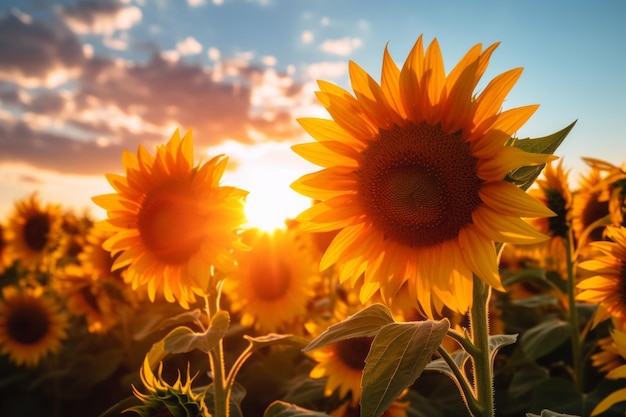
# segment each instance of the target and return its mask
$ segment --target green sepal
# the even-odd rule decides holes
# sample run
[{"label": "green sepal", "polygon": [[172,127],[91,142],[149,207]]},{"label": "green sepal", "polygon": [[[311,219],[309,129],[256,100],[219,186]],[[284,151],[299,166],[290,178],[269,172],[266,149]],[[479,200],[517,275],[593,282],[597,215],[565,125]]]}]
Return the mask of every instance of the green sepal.
[{"label": "green sepal", "polygon": [[[518,139],[512,138],[507,145],[516,147],[529,153],[548,154],[553,154],[570,132],[576,123],[574,120],[570,125],[559,131],[547,136],[533,139],[529,138],[523,139]],[[532,185],[541,172],[545,164],[537,166],[524,166],[511,171],[504,179],[517,185],[522,189],[526,190]]]}]

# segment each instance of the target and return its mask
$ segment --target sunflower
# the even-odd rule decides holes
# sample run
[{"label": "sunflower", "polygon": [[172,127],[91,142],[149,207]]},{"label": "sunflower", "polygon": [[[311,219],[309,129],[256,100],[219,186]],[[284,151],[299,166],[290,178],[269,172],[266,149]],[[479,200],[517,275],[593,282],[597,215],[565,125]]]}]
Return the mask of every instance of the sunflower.
[{"label": "sunflower", "polygon": [[584,245],[584,237],[588,232],[590,241],[603,240],[603,231],[602,224],[598,224],[599,220],[605,218],[609,215],[608,187],[603,170],[598,165],[591,165],[591,169],[587,174],[580,177],[579,181],[578,188],[573,195],[572,220],[572,228],[579,245]]},{"label": "sunflower", "polygon": [[141,380],[148,393],[143,395],[134,385],[132,388],[134,395],[141,401],[141,405],[133,406],[124,411],[132,411],[143,417],[163,416],[182,417],[210,417],[209,412],[204,401],[205,392],[194,393],[191,387],[194,378],[190,377],[188,364],[186,382],[182,383],[180,372],[179,372],[177,381],[172,386],[162,379],[163,364],[160,362],[156,377],[152,371],[147,355],[140,372]]},{"label": "sunflower", "polygon": [[486,69],[496,43],[483,51],[480,44],[473,47],[446,77],[438,41],[434,39],[425,52],[420,35],[401,70],[396,65],[385,48],[380,85],[355,63],[350,62],[349,69],[354,96],[339,87],[320,80],[318,98],[334,120],[303,118],[298,122],[317,142],[294,145],[293,151],[324,169],[303,176],[292,185],[293,189],[319,202],[296,217],[311,232],[324,232],[341,229],[326,251],[320,265],[321,270],[337,263],[342,281],[356,279],[364,272],[367,284],[379,287],[385,299],[390,299],[407,279],[414,295],[428,314],[432,315],[432,304],[439,312],[445,304],[454,311],[465,312],[471,303],[472,273],[496,289],[502,289],[498,271],[494,241],[522,244],[536,243],[546,239],[521,218],[552,216],[552,212],[504,177],[514,168],[545,164],[552,156],[528,153],[507,144],[511,137],[530,117],[538,106],[532,105],[500,112],[502,102],[521,74],[520,68],[497,75],[476,98],[473,91]]},{"label": "sunflower", "polygon": [[[626,388],[621,388],[608,395],[608,396],[598,403],[590,415],[593,416],[599,415],[618,403],[626,401]],[[614,343],[615,349],[622,359],[622,360],[626,360],[626,333],[616,328],[611,331],[611,337]],[[626,365],[623,364],[611,370],[606,376],[609,379],[626,378]]]},{"label": "sunflower", "polygon": [[[343,340],[307,353],[317,363],[308,375],[315,379],[326,378],[324,394],[327,398],[337,391],[340,399],[345,400],[350,394],[349,403],[351,407],[355,407],[360,403],[361,393],[361,380],[366,359],[374,337],[356,337]],[[320,334],[328,326],[321,322],[309,321],[306,326],[308,331],[314,336]],[[348,307],[348,310],[339,314],[346,315],[355,308]],[[332,320],[339,319],[335,316]],[[336,316],[338,311],[334,311]]]},{"label": "sunflower", "polygon": [[4,273],[5,269],[12,265],[13,261],[13,257],[10,250],[10,246],[8,244],[6,237],[6,230],[4,226],[0,223],[0,276]]},{"label": "sunflower", "polygon": [[599,351],[591,355],[590,359],[593,366],[598,369],[598,371],[605,373],[613,370],[621,366],[626,364],[625,358],[620,355],[616,343],[612,337],[606,337],[598,340],[597,345]]},{"label": "sunflower", "polygon": [[105,231],[97,227],[92,227],[85,238],[86,242],[81,251],[77,256],[78,259],[85,272],[98,278],[109,279],[121,282],[125,281],[123,277],[125,268],[113,269],[114,259],[109,251],[105,250],[102,246],[105,241],[114,236],[115,232]]},{"label": "sunflower", "polygon": [[0,302],[0,353],[9,355],[9,359],[17,365],[36,366],[46,355],[58,352],[61,346],[62,339],[66,338],[67,317],[60,310],[54,300],[44,293],[42,287],[30,288],[19,288],[15,286],[8,286],[3,288],[3,298]]},{"label": "sunflower", "polygon": [[157,292],[162,293],[168,302],[178,301],[184,309],[196,300],[195,295],[204,295],[207,289],[212,266],[225,272],[234,266],[232,248],[242,249],[237,230],[244,223],[243,204],[247,192],[234,187],[220,186],[219,182],[226,168],[227,158],[220,155],[199,166],[193,166],[193,143],[191,130],[181,139],[177,129],[167,144],[158,146],[154,157],[140,145],[136,156],[126,150],[121,158],[126,171],[126,177],[109,173],[106,177],[117,193],[93,197],[95,203],[107,210],[108,218],[96,224],[105,231],[114,232],[113,236],[104,242],[104,248],[115,256],[114,269],[128,266],[126,277],[134,289],[146,285],[149,298],[153,301]]},{"label": "sunflower", "polygon": [[608,225],[605,232],[608,241],[601,241],[589,243],[591,247],[599,253],[592,259],[581,262],[578,267],[582,270],[592,273],[592,275],[580,281],[577,286],[581,291],[577,296],[577,300],[599,304],[594,320],[596,324],[610,317],[615,319],[622,323],[626,322],[626,288],[624,284],[626,277],[626,228]]},{"label": "sunflower", "polygon": [[316,288],[320,280],[319,273],[311,255],[311,245],[299,238],[295,232],[279,229],[269,232],[253,229],[248,229],[242,239],[251,250],[237,254],[238,268],[236,274],[225,281],[224,291],[232,303],[230,307],[233,312],[241,312],[241,324],[245,326],[254,326],[258,332],[277,332],[281,331],[298,332],[298,326],[302,328],[309,304],[316,292]]},{"label": "sunflower", "polygon": [[42,205],[36,194],[32,194],[29,198],[16,202],[13,213],[9,219],[6,239],[15,256],[19,260],[21,265],[29,269],[40,269],[49,267],[56,258],[55,250],[59,243],[61,222],[62,218],[59,206],[50,204]]},{"label": "sunflower", "polygon": [[584,157],[583,160],[596,171],[602,172],[604,175],[601,182],[597,188],[600,192],[597,200],[603,202],[608,200],[608,209],[611,220],[611,224],[617,226],[621,225],[626,226],[624,215],[626,212],[626,171],[624,166],[619,167],[605,161],[593,158]]},{"label": "sunflower", "polygon": [[570,238],[572,210],[572,193],[569,187],[568,171],[563,168],[562,159],[557,163],[548,163],[542,172],[542,176],[536,181],[537,187],[529,190],[529,194],[533,196],[554,212],[556,216],[538,218],[528,221],[540,232],[550,237],[548,241],[533,245],[519,246],[520,254],[530,257],[539,262],[539,266],[552,270],[557,270],[565,277],[566,267],[566,248],[563,240]]},{"label": "sunflower", "polygon": [[124,291],[128,286],[120,281],[102,278],[87,272],[83,267],[74,264],[70,264],[58,270],[54,280],[54,288],[63,298],[69,313],[77,317],[84,317],[86,321],[89,332],[103,334],[118,323],[122,315],[131,309],[131,302],[126,299]]}]

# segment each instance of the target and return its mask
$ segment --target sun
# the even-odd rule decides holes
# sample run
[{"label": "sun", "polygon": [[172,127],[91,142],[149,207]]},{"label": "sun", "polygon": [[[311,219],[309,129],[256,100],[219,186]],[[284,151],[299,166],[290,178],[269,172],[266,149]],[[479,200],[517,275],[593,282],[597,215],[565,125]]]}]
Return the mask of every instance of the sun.
[{"label": "sun", "polygon": [[250,191],[245,204],[245,213],[248,220],[248,226],[270,231],[279,228],[285,228],[285,220],[292,218],[311,205],[311,199],[303,198],[289,187],[290,180],[293,176],[293,172],[273,166],[264,166],[254,168],[260,171],[257,178],[250,177],[250,183],[241,185]]},{"label": "sun", "polygon": [[232,142],[228,142],[218,147],[211,148],[210,153],[223,153],[231,156],[232,164],[235,168],[226,172],[224,176],[225,184],[237,186],[248,191],[244,209],[248,222],[245,227],[257,228],[270,232],[278,228],[286,228],[285,220],[294,219],[298,214],[312,205],[312,200],[294,191],[290,186],[294,179],[311,170],[312,164],[303,160],[292,153],[288,145],[283,143],[259,143],[252,146],[248,146]]}]

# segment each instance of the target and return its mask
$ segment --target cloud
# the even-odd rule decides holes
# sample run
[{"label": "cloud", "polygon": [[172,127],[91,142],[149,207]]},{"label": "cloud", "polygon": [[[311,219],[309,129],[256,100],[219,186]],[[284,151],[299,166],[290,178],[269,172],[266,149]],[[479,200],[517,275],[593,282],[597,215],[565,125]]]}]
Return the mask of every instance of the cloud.
[{"label": "cloud", "polygon": [[182,55],[193,55],[201,53],[203,48],[202,45],[193,37],[189,36],[182,41],[181,41],[176,44],[176,50]]},{"label": "cloud", "polygon": [[53,87],[61,84],[77,74],[85,60],[81,43],[75,34],[60,25],[50,24],[32,20],[29,16],[16,12],[11,13],[0,16],[0,79],[28,87]]},{"label": "cloud", "polygon": [[300,38],[301,42],[305,44],[309,44],[313,42],[314,38],[314,36],[313,32],[307,30],[302,32]]},{"label": "cloud", "polygon": [[134,6],[127,6],[119,2],[103,0],[79,1],[74,5],[61,6],[57,9],[59,14],[70,27],[76,32],[82,34],[93,34],[110,35],[116,31],[121,30],[127,30],[142,20],[142,13],[140,9]]},{"label": "cloud", "polygon": [[261,139],[281,141],[295,138],[302,133],[291,114],[301,100],[302,87],[288,75],[269,68],[256,67],[239,58],[220,62],[223,71],[228,74],[227,80],[214,80],[214,70],[180,61],[170,62],[156,54],[147,63],[135,63],[95,56],[85,62],[74,89],[58,91],[29,92],[16,85],[0,85],[0,105],[18,114],[26,123],[20,122],[8,112],[0,121],[0,161],[21,161],[43,169],[74,174],[100,174],[117,169],[123,149],[135,150],[139,142],[150,147],[166,140],[176,127],[184,131],[193,127],[195,141],[199,149],[228,140],[251,144]]},{"label": "cloud", "polygon": [[305,67],[304,71],[308,79],[337,79],[343,76],[347,73],[347,65],[344,61],[338,62],[322,62],[311,64]]},{"label": "cloud", "polygon": [[322,43],[320,47],[322,51],[332,54],[342,56],[346,56],[350,55],[353,51],[361,47],[363,43],[361,39],[357,38],[345,37],[345,38],[333,40],[328,40]]}]

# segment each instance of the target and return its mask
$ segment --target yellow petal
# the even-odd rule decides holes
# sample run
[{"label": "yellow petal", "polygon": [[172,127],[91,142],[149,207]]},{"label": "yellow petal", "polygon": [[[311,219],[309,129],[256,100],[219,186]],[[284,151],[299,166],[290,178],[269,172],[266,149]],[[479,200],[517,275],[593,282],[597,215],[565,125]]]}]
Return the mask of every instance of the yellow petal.
[{"label": "yellow petal", "polygon": [[551,217],[556,215],[553,211],[515,185],[505,181],[497,181],[483,184],[479,190],[479,195],[482,201],[497,212],[510,216],[527,217]]},{"label": "yellow petal", "polygon": [[500,291],[504,291],[498,272],[497,259],[495,247],[493,240],[485,236],[477,231],[473,224],[463,228],[459,233],[459,246],[465,262],[474,273],[482,280],[490,286]]},{"label": "yellow petal", "polygon": [[487,86],[479,96],[476,101],[476,108],[474,116],[474,124],[479,125],[485,120],[497,114],[500,110],[504,100],[519,78],[523,70],[522,68],[515,68],[499,75],[489,82]]}]

